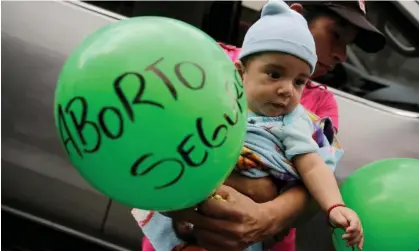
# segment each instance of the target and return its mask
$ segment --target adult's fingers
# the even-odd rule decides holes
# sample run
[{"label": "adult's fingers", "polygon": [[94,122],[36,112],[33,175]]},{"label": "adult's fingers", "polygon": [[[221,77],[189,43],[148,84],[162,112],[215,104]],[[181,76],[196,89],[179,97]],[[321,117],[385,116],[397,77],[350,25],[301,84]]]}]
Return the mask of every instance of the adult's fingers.
[{"label": "adult's fingers", "polygon": [[215,218],[229,220],[227,221],[240,222],[243,218],[244,214],[246,213],[245,209],[247,210],[255,206],[255,202],[238,192],[232,188],[227,186],[223,186],[215,192],[225,200],[219,200],[210,198],[200,204],[199,209],[204,214]]},{"label": "adult's fingers", "polygon": [[241,209],[236,206],[236,204],[228,201],[218,200],[213,198],[209,198],[204,202],[199,205],[199,212],[210,217],[217,219],[221,219],[229,221],[234,221],[234,222],[239,220],[241,215]]},{"label": "adult's fingers", "polygon": [[176,220],[177,221],[185,221],[190,223],[194,225],[194,228],[201,228],[210,230],[214,231],[218,231],[222,230],[226,228],[226,223],[222,220],[221,220],[214,218],[209,217],[198,212],[194,210],[184,210],[177,212],[173,212],[171,213],[172,219]]},{"label": "adult's fingers", "polygon": [[183,210],[170,213],[172,219],[178,221],[184,221],[193,224],[195,228],[199,228],[221,233],[226,234],[236,233],[235,229],[236,229],[239,223],[232,222],[225,220],[214,218],[208,216],[198,212],[192,209]]},{"label": "adult's fingers", "polygon": [[224,199],[228,201],[231,200],[230,195],[231,194],[235,192],[237,193],[238,192],[234,189],[230,187],[225,185],[222,185],[216,190],[216,194],[220,195]]}]

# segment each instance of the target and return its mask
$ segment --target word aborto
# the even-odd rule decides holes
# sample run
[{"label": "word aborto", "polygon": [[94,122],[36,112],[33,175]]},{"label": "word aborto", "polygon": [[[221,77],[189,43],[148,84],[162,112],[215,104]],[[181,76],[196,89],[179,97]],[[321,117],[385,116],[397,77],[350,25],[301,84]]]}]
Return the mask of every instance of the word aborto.
[{"label": "word aborto", "polygon": [[[58,128],[60,136],[68,155],[72,155],[70,146],[81,159],[88,154],[96,154],[106,140],[117,140],[124,136],[124,128],[126,123],[138,123],[138,117],[135,113],[135,107],[147,105],[164,110],[165,105],[157,101],[143,98],[147,88],[147,81],[143,74],[138,72],[124,72],[115,78],[113,82],[113,90],[119,102],[119,107],[109,105],[105,105],[101,108],[96,116],[96,120],[88,120],[89,114],[89,102],[84,96],[75,96],[63,105],[59,103],[56,108],[58,117]],[[178,155],[172,158],[159,159],[151,152],[143,154],[134,161],[130,168],[130,175],[135,176],[142,176],[146,175],[164,164],[180,167],[177,175],[164,184],[155,186],[155,189],[161,189],[172,185],[179,181],[184,174],[186,166],[193,168],[199,167],[206,163],[211,150],[220,147],[226,142],[229,130],[240,122],[240,115],[245,111],[239,102],[244,98],[243,88],[237,72],[235,72],[235,80],[225,81],[225,89],[231,100],[231,109],[222,112],[222,122],[214,128],[205,127],[205,114],[198,116],[195,120],[195,128],[185,135],[176,148]],[[175,64],[173,70],[178,81],[185,87],[191,91],[198,91],[203,89],[207,82],[207,75],[203,67],[194,62],[183,61]],[[179,102],[179,94],[172,80],[159,68],[159,64],[165,60],[163,56],[145,68],[144,73],[151,72],[161,79],[173,99]],[[128,77],[136,77],[138,88],[135,96],[130,100],[123,89],[123,81]],[[187,80],[182,71],[187,67],[199,73],[200,78],[195,79],[193,83]],[[118,121],[116,128],[112,128],[107,122],[112,117]],[[192,152],[202,151],[201,158],[192,158]],[[201,145],[194,144],[190,141],[197,136]],[[87,132],[94,133],[95,137],[89,137],[90,143],[85,136]],[[146,168],[142,167],[145,161],[154,158]]]}]

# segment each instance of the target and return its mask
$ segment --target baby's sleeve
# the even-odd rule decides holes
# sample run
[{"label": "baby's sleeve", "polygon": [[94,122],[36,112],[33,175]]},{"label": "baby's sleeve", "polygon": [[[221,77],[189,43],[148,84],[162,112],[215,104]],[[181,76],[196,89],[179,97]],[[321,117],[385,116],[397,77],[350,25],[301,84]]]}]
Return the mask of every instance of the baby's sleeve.
[{"label": "baby's sleeve", "polygon": [[289,160],[293,160],[294,157],[298,155],[315,152],[318,153],[319,147],[313,138],[312,135],[314,131],[314,127],[312,122],[309,116],[305,113],[301,113],[297,115],[299,116],[294,116],[291,121],[287,122],[285,117],[284,125],[279,128],[276,134],[279,140],[282,144],[284,146],[286,158]]}]

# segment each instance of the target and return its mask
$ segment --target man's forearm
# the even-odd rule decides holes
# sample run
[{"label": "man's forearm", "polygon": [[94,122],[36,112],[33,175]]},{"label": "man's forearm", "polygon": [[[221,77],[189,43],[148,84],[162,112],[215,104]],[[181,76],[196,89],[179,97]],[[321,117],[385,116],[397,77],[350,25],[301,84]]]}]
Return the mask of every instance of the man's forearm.
[{"label": "man's forearm", "polygon": [[317,210],[315,205],[306,189],[302,186],[296,186],[289,189],[273,200],[262,204],[266,215],[271,219],[272,225],[271,229],[269,231],[268,235],[273,236],[281,232],[290,227],[295,227],[301,223],[312,217]]}]

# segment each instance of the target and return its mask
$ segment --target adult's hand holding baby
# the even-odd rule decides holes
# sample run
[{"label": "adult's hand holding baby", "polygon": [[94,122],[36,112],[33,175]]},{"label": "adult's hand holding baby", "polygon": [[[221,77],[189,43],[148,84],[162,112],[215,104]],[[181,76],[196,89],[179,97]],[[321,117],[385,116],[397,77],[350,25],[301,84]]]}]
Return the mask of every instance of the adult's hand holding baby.
[{"label": "adult's hand holding baby", "polygon": [[215,192],[225,200],[221,200],[214,198],[210,198],[205,201],[199,206],[199,210],[189,209],[165,213],[163,214],[179,222],[185,221],[193,224],[193,234],[199,245],[209,251],[227,250],[236,251],[242,251],[254,243],[264,240],[274,234],[273,229],[278,227],[273,225],[271,217],[264,209],[263,204],[258,204],[248,197],[242,194],[230,187],[223,185]]},{"label": "adult's hand holding baby", "polygon": [[265,239],[270,233],[269,229],[272,222],[262,206],[246,196],[240,193],[236,190],[228,186],[223,185],[215,192],[225,200],[209,199],[199,206],[199,211],[203,214],[211,218],[210,222],[204,225],[194,225],[194,234],[199,244],[203,247],[210,251],[214,250],[242,250],[254,243]]}]

